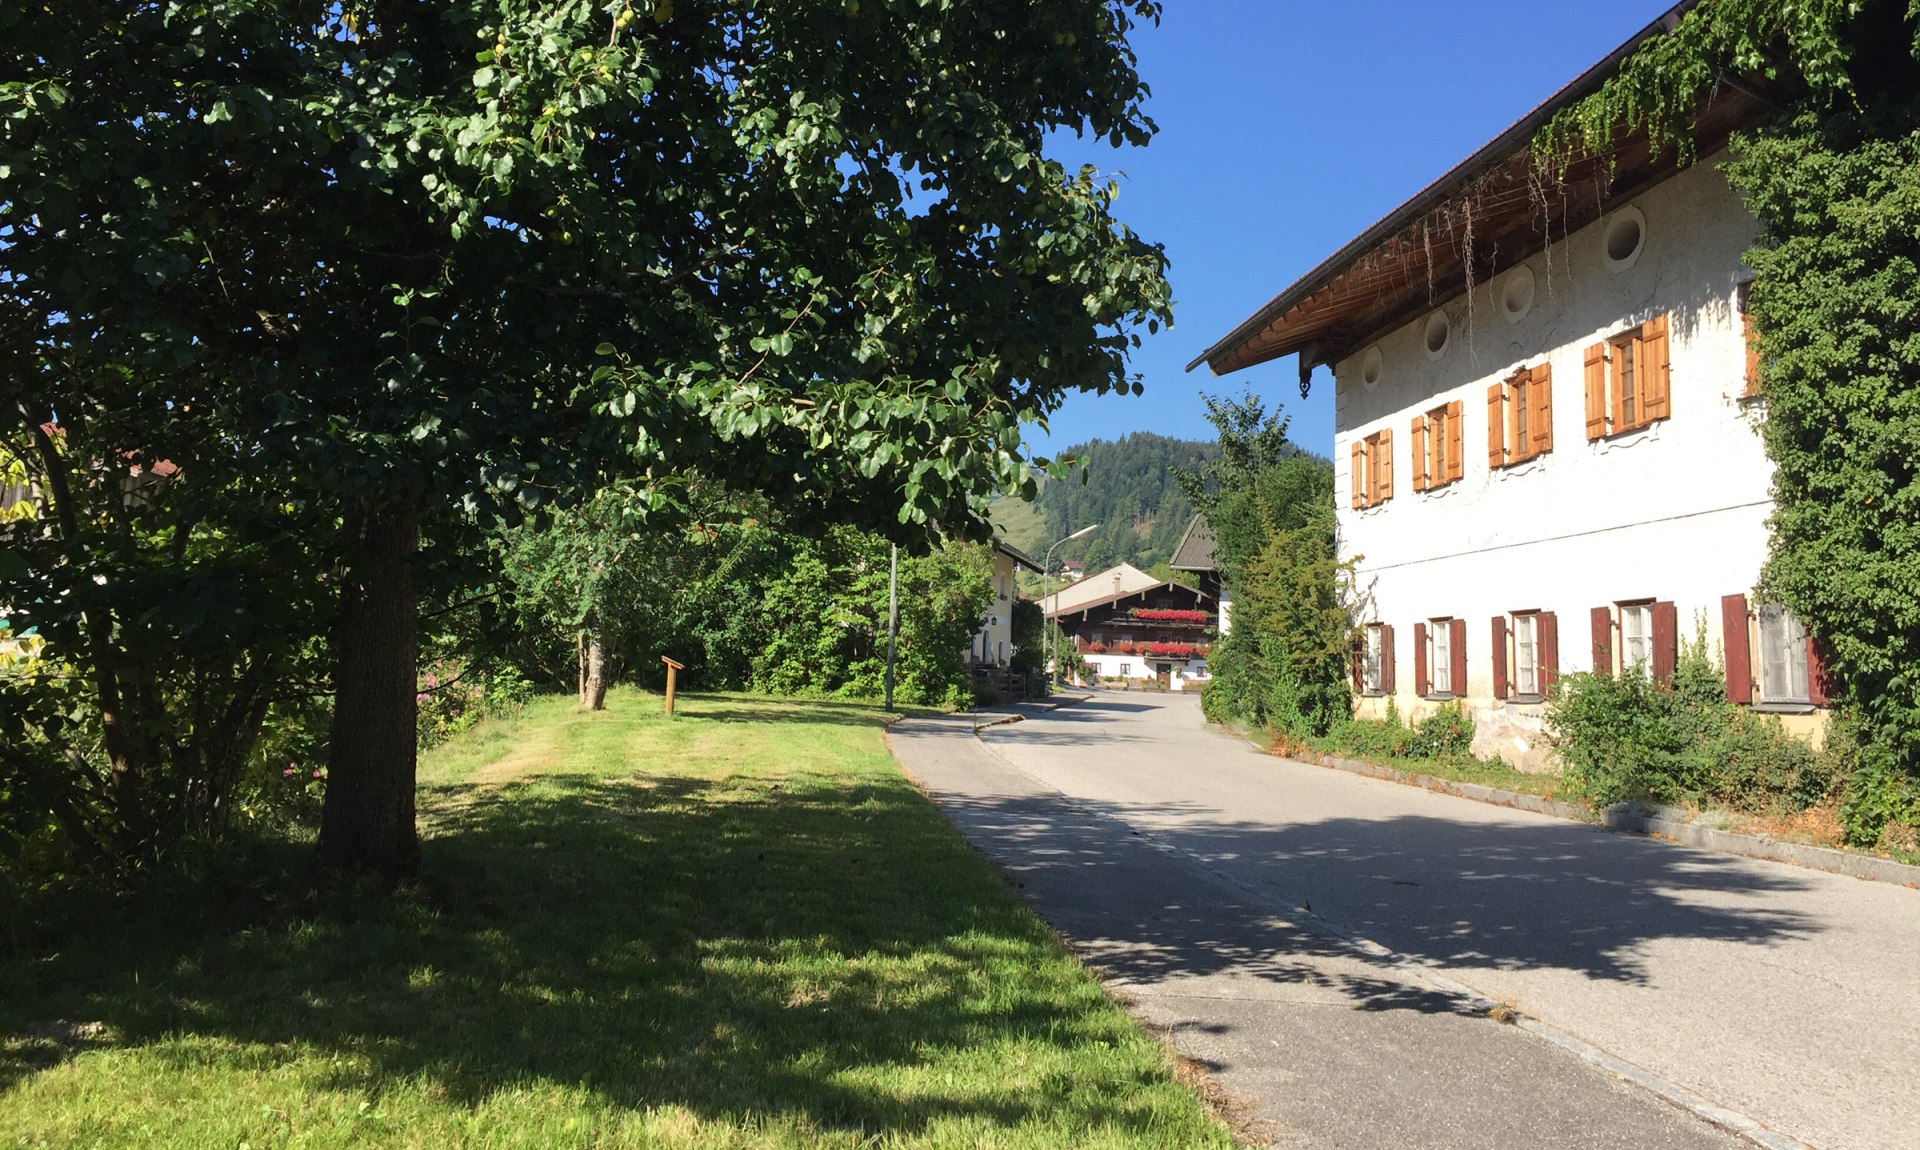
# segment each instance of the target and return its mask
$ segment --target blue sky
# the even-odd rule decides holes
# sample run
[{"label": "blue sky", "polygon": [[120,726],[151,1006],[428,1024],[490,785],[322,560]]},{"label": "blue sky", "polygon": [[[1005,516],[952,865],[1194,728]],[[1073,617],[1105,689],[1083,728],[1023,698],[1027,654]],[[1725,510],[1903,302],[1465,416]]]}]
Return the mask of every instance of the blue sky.
[{"label": "blue sky", "polygon": [[1305,272],[1522,116],[1666,10],[1672,0],[1587,0],[1543,5],[1534,0],[1359,0],[1330,4],[1291,0],[1168,0],[1162,25],[1137,31],[1133,38],[1160,133],[1147,149],[1117,150],[1067,137],[1056,153],[1069,164],[1091,163],[1122,178],[1116,212],[1144,238],[1166,245],[1175,300],[1175,326],[1147,339],[1133,362],[1147,383],[1145,397],[1075,395],[1052,419],[1052,434],[1035,444],[1042,451],[1139,430],[1211,439],[1199,393],[1252,391],[1286,405],[1295,441],[1325,455],[1332,445],[1332,383],[1323,368],[1308,399],[1301,401],[1292,357],[1216,379],[1204,366],[1184,375],[1183,365]]}]

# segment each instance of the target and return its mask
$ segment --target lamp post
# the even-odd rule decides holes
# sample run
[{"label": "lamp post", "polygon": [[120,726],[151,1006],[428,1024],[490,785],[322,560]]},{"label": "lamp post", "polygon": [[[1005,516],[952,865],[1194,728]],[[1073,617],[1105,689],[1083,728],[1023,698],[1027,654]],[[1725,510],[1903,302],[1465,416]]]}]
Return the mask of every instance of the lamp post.
[{"label": "lamp post", "polygon": [[[1047,549],[1043,558],[1043,604],[1047,596],[1046,589],[1051,581],[1051,556],[1055,548],[1066,542],[1082,537],[1101,526],[1097,523],[1082,528],[1056,541]],[[1050,679],[1054,676],[1054,670],[1049,652],[1054,626],[1052,619],[1045,619],[1043,623],[1043,663]],[[1056,614],[1058,605],[1056,600],[1055,606]]]}]

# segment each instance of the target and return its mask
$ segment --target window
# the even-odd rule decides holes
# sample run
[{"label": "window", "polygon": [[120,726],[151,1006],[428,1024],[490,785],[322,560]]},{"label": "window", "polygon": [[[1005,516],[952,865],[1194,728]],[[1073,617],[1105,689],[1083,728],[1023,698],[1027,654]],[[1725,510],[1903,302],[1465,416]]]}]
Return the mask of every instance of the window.
[{"label": "window", "polygon": [[1760,702],[1810,704],[1809,645],[1807,630],[1784,606],[1768,604],[1759,609],[1760,671]]},{"label": "window", "polygon": [[1552,451],[1552,390],[1550,364],[1543,363],[1534,367],[1518,369],[1504,381],[1491,385],[1487,391],[1489,467],[1498,468],[1523,462]]},{"label": "window", "polygon": [[1531,612],[1513,616],[1514,679],[1513,686],[1515,695],[1532,696],[1541,694],[1537,616]]},{"label": "window", "polygon": [[1414,490],[1419,491],[1441,487],[1462,478],[1464,471],[1461,444],[1464,405],[1456,401],[1429,411],[1413,420],[1411,430],[1411,458]]},{"label": "window", "polygon": [[1391,429],[1383,429],[1362,439],[1354,441],[1351,446],[1351,466],[1352,506],[1357,509],[1375,506],[1391,498],[1393,490]]},{"label": "window", "polygon": [[1646,677],[1651,673],[1651,656],[1653,649],[1653,604],[1649,602],[1625,604],[1619,605],[1620,657],[1620,671],[1623,675],[1631,673]]},{"label": "window", "polygon": [[1558,650],[1557,617],[1551,612],[1527,610],[1492,618],[1492,659],[1495,697],[1513,699],[1524,702],[1538,702],[1547,695],[1558,674]]},{"label": "window", "polygon": [[1465,620],[1451,618],[1438,618],[1415,624],[1414,644],[1416,659],[1416,693],[1424,697],[1450,698],[1466,694],[1465,643]]},{"label": "window", "polygon": [[1661,316],[1588,347],[1585,354],[1586,438],[1593,440],[1641,428],[1670,417],[1668,320]]}]

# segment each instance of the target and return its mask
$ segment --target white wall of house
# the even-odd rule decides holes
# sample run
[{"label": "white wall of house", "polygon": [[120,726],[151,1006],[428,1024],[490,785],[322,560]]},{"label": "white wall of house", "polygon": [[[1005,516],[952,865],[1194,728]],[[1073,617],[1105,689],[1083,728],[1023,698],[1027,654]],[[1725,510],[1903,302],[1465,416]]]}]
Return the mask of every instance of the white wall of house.
[{"label": "white wall of house", "polygon": [[[1157,678],[1159,668],[1167,660],[1154,660],[1146,656],[1109,653],[1088,653],[1082,655],[1088,678],[1123,678],[1132,680],[1149,681]],[[1204,657],[1173,663],[1169,689],[1181,691],[1208,681],[1207,663]]]},{"label": "white wall of house", "polygon": [[1013,604],[1018,593],[1013,558],[996,549],[992,556],[993,561],[992,582],[993,598],[981,628],[974,637],[969,661],[1004,666],[1013,654],[1012,625]]},{"label": "white wall of house", "polygon": [[[1501,301],[1511,270],[1444,306],[1452,329],[1445,351],[1433,357],[1425,344],[1429,313],[1386,333],[1336,365],[1336,488],[1343,555],[1357,560],[1364,618],[1394,625],[1396,702],[1402,715],[1416,718],[1437,706],[1414,695],[1414,623],[1433,617],[1465,619],[1468,701],[1479,729],[1476,749],[1528,766],[1540,763],[1540,706],[1495,703],[1490,619],[1516,611],[1547,610],[1557,613],[1561,673],[1593,669],[1590,608],[1643,597],[1675,602],[1682,642],[1702,623],[1715,650],[1721,639],[1721,596],[1751,589],[1766,553],[1771,467],[1755,429],[1765,409],[1745,394],[1746,351],[1736,299],[1757,225],[1709,158],[1623,204],[1597,222],[1525,262],[1535,281],[1531,309],[1511,322]],[[1671,417],[1638,431],[1590,442],[1586,436],[1585,348],[1662,313],[1669,316]],[[1551,363],[1553,450],[1521,465],[1495,469],[1488,460],[1488,387],[1543,359]],[[1412,490],[1411,425],[1416,416],[1452,400],[1462,403],[1464,478],[1429,492]],[[1369,509],[1350,508],[1352,443],[1383,428],[1392,429],[1393,497]],[[1607,223],[1629,205],[1645,216],[1644,243],[1630,267],[1611,267],[1602,247]],[[1384,712],[1384,698],[1364,700],[1362,713]]]}]

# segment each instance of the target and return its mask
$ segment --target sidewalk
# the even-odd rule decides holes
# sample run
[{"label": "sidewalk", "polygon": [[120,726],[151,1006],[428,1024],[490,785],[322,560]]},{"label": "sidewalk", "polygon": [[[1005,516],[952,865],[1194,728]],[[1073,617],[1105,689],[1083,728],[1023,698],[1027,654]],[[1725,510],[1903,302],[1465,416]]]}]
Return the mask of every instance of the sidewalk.
[{"label": "sidewalk", "polygon": [[1483,1004],[1438,987],[1416,970],[1365,951],[1180,854],[1160,848],[1120,821],[1066,799],[986,750],[973,731],[995,714],[904,719],[888,735],[896,757],[966,836],[1080,952],[1136,1014],[1248,1103],[1253,1132],[1277,1145],[1436,1147],[1734,1147],[1743,1142],[1527,1033],[1489,1020]]}]

